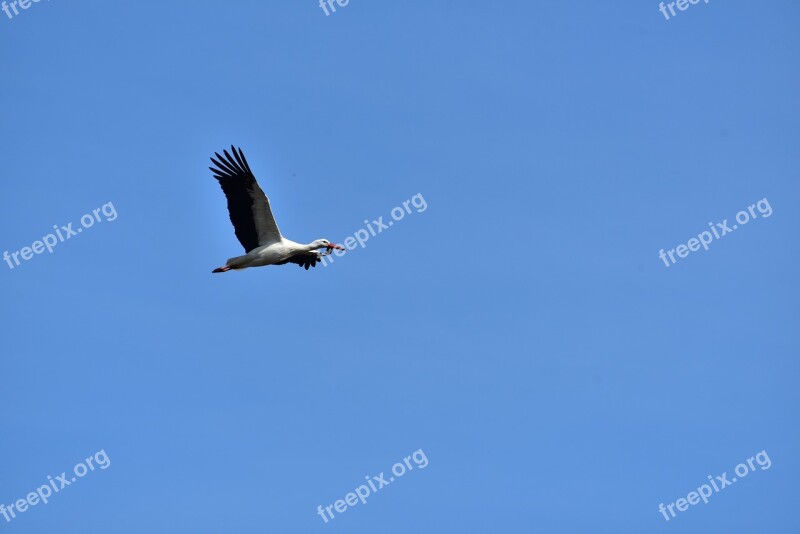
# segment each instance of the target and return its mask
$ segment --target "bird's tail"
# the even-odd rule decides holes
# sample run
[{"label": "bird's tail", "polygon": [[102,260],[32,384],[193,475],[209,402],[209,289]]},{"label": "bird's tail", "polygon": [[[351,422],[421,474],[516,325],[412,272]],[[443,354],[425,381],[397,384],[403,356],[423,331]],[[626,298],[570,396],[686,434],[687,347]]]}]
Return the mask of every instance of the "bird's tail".
[{"label": "bird's tail", "polygon": [[247,255],[230,258],[226,261],[226,265],[218,268],[212,271],[212,273],[216,273],[225,272],[232,270],[240,270],[246,268],[246,263],[247,259],[249,259]]}]

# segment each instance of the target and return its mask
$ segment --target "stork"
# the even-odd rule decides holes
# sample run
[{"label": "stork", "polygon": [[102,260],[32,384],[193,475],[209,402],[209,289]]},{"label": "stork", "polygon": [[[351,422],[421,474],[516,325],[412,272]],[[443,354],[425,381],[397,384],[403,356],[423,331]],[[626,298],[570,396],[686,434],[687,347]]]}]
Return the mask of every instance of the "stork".
[{"label": "stork", "polygon": [[[262,266],[294,263],[306,269],[316,266],[323,256],[331,254],[334,249],[345,250],[342,246],[332,243],[326,239],[318,239],[308,244],[300,244],[283,237],[274,219],[269,200],[258,184],[241,150],[231,146],[232,157],[227,150],[223,150],[224,158],[215,152],[217,159],[211,158],[215,167],[209,167],[218,181],[227,199],[228,212],[237,237],[247,254],[228,259],[225,266],[214,269],[212,273],[218,273]],[[318,252],[319,249],[326,249],[325,253]]]}]

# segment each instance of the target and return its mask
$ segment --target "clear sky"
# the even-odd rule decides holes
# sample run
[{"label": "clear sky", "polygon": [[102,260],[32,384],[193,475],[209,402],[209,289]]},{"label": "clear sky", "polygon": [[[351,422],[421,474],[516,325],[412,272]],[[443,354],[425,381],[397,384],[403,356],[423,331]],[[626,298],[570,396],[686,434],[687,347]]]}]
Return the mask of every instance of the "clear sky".
[{"label": "clear sky", "polygon": [[[141,533],[297,532],[482,533],[797,532],[800,433],[797,426],[799,180],[800,6],[795,0],[700,2],[666,19],[655,1],[577,2],[526,1],[484,2],[352,0],[327,16],[315,1],[41,1],[9,18],[0,11],[0,146],[3,150],[0,249],[18,257],[1,263],[0,501],[6,508],[92,456],[95,469],[7,522],[0,514],[0,532]],[[228,219],[223,195],[208,169],[210,155],[233,144],[242,147],[273,208],[283,234],[296,241],[344,240],[417,195],[426,203],[330,265],[307,271],[292,265],[213,275],[210,270],[243,253]],[[763,450],[771,463],[682,512],[676,503],[714,476],[728,473]],[[410,456],[412,469],[332,519],[317,513]],[[695,237],[754,205],[755,219],[699,249]],[[84,230],[48,250],[34,244],[69,223]],[[673,505],[674,518],[659,513],[660,504]]]}]

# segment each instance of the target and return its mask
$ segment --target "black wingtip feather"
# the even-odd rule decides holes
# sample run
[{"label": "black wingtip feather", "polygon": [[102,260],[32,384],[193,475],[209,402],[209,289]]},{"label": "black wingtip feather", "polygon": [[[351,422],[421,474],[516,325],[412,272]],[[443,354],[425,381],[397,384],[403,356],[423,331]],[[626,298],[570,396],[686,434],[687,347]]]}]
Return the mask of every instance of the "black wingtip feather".
[{"label": "black wingtip feather", "polygon": [[225,162],[224,158],[220,157],[215,151],[215,154],[219,161],[213,159],[212,157],[211,160],[218,168],[213,170],[219,174],[229,177],[234,175],[238,172],[233,168],[232,168]]},{"label": "black wingtip feather", "polygon": [[241,148],[239,148],[239,153],[244,166],[247,172],[252,174],[252,172],[246,159]]},{"label": "black wingtip feather", "polygon": [[245,170],[245,166],[242,160],[243,158],[243,154],[241,153],[241,149],[238,149],[238,152],[232,145],[232,151],[237,162],[239,166],[242,170]]}]

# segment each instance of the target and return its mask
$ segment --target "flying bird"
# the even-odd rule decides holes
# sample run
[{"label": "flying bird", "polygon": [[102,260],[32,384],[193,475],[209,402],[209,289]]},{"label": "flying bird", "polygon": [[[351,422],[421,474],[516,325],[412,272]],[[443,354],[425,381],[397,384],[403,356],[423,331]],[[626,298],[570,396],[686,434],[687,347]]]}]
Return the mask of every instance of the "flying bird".
[{"label": "flying bird", "polygon": [[[332,243],[326,239],[318,239],[309,244],[300,244],[283,237],[274,219],[269,200],[258,184],[241,150],[231,146],[232,155],[223,149],[224,158],[215,152],[217,159],[211,158],[215,167],[209,167],[220,184],[227,199],[228,212],[237,237],[247,254],[228,259],[225,266],[214,269],[213,274],[252,267],[293,263],[305,268],[315,267],[322,257],[331,253],[334,249],[345,250],[342,246]],[[321,249],[326,249],[325,254],[317,251]]]}]

